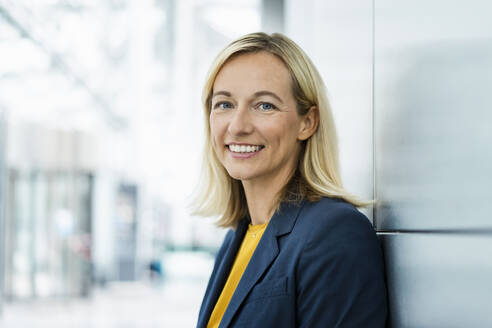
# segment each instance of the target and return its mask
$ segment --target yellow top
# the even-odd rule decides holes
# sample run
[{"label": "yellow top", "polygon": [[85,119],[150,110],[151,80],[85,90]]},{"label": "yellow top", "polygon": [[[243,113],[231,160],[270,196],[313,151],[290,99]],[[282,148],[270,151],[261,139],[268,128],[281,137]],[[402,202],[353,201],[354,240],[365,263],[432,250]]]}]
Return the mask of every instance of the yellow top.
[{"label": "yellow top", "polygon": [[237,286],[263,234],[269,222],[259,225],[252,225],[250,224],[242,242],[227,280],[215,306],[208,323],[207,328],[216,328],[218,327]]}]

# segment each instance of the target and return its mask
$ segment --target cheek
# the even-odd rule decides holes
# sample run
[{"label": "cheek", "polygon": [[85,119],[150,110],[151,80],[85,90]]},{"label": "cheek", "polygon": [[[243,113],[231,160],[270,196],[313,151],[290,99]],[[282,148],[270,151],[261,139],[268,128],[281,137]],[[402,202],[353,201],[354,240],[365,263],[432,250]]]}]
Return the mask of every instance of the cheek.
[{"label": "cheek", "polygon": [[210,133],[212,140],[212,141],[214,148],[216,147],[218,143],[220,143],[223,136],[222,129],[223,131],[223,127],[222,125],[218,119],[212,115],[211,114],[209,122],[210,126]]},{"label": "cheek", "polygon": [[210,132],[213,139],[215,139],[218,133],[217,128],[217,121],[213,115],[210,115],[209,124],[210,128]]},{"label": "cheek", "polygon": [[298,146],[297,135],[298,127],[294,124],[285,124],[284,126],[280,127],[275,131],[275,135],[276,145],[277,149],[283,153],[292,154],[295,152]]},{"label": "cheek", "polygon": [[276,146],[279,147],[286,148],[284,147],[290,148],[291,144],[295,143],[296,137],[296,127],[292,125],[288,124],[283,124],[282,126],[278,126],[272,127],[265,132],[269,135],[269,139],[273,141]]}]

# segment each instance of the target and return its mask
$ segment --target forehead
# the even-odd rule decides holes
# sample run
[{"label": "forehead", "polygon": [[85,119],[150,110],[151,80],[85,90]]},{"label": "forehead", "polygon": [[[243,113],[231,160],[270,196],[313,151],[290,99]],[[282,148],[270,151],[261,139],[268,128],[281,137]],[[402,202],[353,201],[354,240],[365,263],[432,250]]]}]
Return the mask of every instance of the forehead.
[{"label": "forehead", "polygon": [[275,55],[262,51],[263,52],[241,54],[229,59],[222,67],[216,77],[212,91],[235,89],[260,90],[265,89],[281,93],[290,92],[291,88],[291,78],[290,73],[283,61]]}]

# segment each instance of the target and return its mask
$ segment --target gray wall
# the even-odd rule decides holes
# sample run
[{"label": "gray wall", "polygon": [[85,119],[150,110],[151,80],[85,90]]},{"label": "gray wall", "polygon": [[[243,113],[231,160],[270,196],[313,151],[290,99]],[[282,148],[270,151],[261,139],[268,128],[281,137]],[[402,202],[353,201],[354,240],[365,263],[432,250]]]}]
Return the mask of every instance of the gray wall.
[{"label": "gray wall", "polygon": [[286,32],[304,47],[320,69],[329,89],[341,140],[342,164],[347,188],[366,197],[374,197],[378,200],[373,212],[373,220],[385,252],[390,304],[390,327],[492,327],[492,192],[490,188],[492,177],[492,2],[487,0],[458,1],[430,0],[399,1],[389,0],[360,1],[314,0],[308,1],[292,0],[286,2]]},{"label": "gray wall", "polygon": [[393,327],[492,327],[492,193],[490,186],[492,179],[492,91],[492,1],[403,1],[375,0],[375,22],[374,109],[376,176],[375,184],[378,201],[375,218],[385,250],[391,306],[391,321]]}]

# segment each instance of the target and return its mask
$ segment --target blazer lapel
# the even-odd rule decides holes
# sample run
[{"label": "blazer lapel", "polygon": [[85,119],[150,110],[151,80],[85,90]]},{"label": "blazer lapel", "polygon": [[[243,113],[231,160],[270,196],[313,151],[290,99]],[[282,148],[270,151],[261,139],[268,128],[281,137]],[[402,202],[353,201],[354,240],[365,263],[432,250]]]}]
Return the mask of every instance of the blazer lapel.
[{"label": "blazer lapel", "polygon": [[277,241],[277,237],[291,231],[301,207],[293,204],[283,203],[280,208],[273,216],[244,272],[223,316],[219,327],[222,328],[228,327],[232,319],[242,303],[252,288],[263,275],[278,254],[279,250]]},{"label": "blazer lapel", "polygon": [[212,283],[211,291],[207,298],[204,301],[204,311],[202,316],[200,316],[197,327],[201,327],[205,328],[218,299],[225,283],[228,277],[236,256],[238,250],[240,246],[248,226],[248,221],[244,219],[240,221],[234,234],[234,236],[231,244],[224,256],[222,262]]}]

